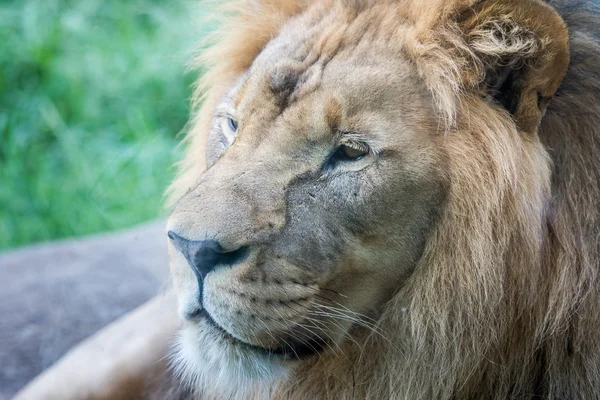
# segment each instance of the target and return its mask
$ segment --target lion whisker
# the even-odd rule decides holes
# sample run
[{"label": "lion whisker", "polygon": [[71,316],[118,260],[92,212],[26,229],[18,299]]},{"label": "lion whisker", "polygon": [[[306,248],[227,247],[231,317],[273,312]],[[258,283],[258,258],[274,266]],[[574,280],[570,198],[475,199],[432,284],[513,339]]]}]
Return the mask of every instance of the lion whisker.
[{"label": "lion whisker", "polygon": [[382,332],[379,327],[367,321],[362,320],[361,318],[346,314],[344,311],[333,307],[326,306],[321,304],[315,303],[315,306],[326,310],[324,311],[314,310],[313,312],[319,315],[326,316],[333,318],[336,318],[352,322],[369,330],[372,332],[377,334],[385,340],[390,341]]},{"label": "lion whisker", "polygon": [[[279,340],[272,334],[270,329],[268,327],[260,317],[256,316],[257,320],[263,324],[267,330],[267,334],[276,342]],[[292,351],[295,354],[296,358],[300,358],[298,354],[295,350],[293,346],[287,341],[285,339],[281,338],[280,340],[284,342]],[[266,348],[268,348],[263,345],[261,342],[261,347]]]},{"label": "lion whisker", "polygon": [[[361,353],[361,355],[364,350],[364,346],[363,346],[355,340],[352,336],[348,334],[348,335],[345,334],[346,338],[347,338],[351,341],[360,349]],[[340,324],[334,317],[329,320],[343,332],[347,331],[346,330],[343,325]],[[307,316],[307,319],[326,327],[327,326],[324,322]],[[348,358],[345,354],[344,352],[344,357]],[[341,348],[338,344],[338,346],[342,352]]]},{"label": "lion whisker", "polygon": [[334,290],[326,288],[319,287],[320,290],[331,292],[335,294],[344,298],[348,298],[348,296],[340,293]]},{"label": "lion whisker", "polygon": [[354,322],[358,322],[366,326],[376,328],[376,326],[369,321],[363,320],[359,314],[337,308],[318,303],[313,304],[323,310],[325,310],[320,312],[327,312],[336,313],[336,314],[352,320]]},{"label": "lion whisker", "polygon": [[[364,345],[362,345],[351,335],[347,333],[345,327],[338,321],[334,318],[330,318],[330,322],[332,323],[340,329],[344,334],[345,338],[349,339],[353,344],[355,344],[360,351],[359,358],[361,357],[364,352]],[[319,323],[326,326],[323,321],[319,321]],[[316,322],[317,320],[307,317],[308,318]],[[345,356],[347,360],[348,358],[344,352],[344,356]]]},{"label": "lion whisker", "polygon": [[348,312],[361,318],[368,321],[372,322],[373,324],[377,324],[378,322],[377,320],[364,314],[359,313],[351,310],[342,304],[334,300],[328,298],[324,296],[317,294],[314,296],[320,297],[329,301],[342,308]]},{"label": "lion whisker", "polygon": [[[315,337],[325,343],[332,353],[337,355],[339,353],[330,345],[329,341],[323,339],[318,333],[313,331],[310,326],[295,322],[294,321],[294,325],[300,328],[304,329],[311,335]],[[312,326],[312,327],[320,330],[333,342],[330,336],[325,329],[316,326]],[[342,353],[348,359],[345,354],[336,343],[336,346]],[[302,341],[302,338],[294,338],[297,340]]]},{"label": "lion whisker", "polygon": [[[281,320],[286,320],[276,307],[275,309],[275,312],[283,319]],[[292,349],[298,358],[298,355],[293,348],[288,342],[283,339],[282,340]],[[312,335],[316,336],[319,340],[322,340],[322,338],[317,334],[315,332],[309,331]],[[283,321],[275,321],[281,324],[284,329],[287,328],[284,324]],[[289,321],[291,322],[294,324],[295,324],[299,325],[300,324],[294,321]],[[299,340],[301,341],[302,340],[298,338],[294,338],[294,339]]]}]

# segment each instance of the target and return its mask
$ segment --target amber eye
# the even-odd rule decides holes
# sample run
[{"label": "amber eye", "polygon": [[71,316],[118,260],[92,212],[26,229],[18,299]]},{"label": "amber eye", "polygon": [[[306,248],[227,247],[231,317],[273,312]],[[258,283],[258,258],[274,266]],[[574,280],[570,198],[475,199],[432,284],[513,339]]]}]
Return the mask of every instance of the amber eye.
[{"label": "amber eye", "polygon": [[333,157],[336,161],[355,161],[359,160],[369,153],[369,149],[366,145],[362,144],[357,144],[355,145],[343,145],[339,146]]},{"label": "amber eye", "polygon": [[368,154],[368,148],[361,146],[361,148],[358,148],[345,145],[341,145],[338,150],[343,158],[347,160],[358,160]]},{"label": "amber eye", "polygon": [[328,162],[326,163],[325,168],[331,168],[339,163],[346,162],[352,162],[357,161],[369,154],[369,147],[365,144],[361,143],[357,143],[352,145],[340,145],[336,150],[330,157]]}]

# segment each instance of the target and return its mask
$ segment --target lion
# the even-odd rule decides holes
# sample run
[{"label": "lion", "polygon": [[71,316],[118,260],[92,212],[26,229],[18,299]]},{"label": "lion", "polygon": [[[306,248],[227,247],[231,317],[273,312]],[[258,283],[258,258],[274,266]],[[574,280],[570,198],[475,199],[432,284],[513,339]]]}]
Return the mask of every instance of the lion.
[{"label": "lion", "polygon": [[513,398],[592,399],[600,390],[600,353],[597,275],[600,258],[600,98],[598,10],[591,4],[560,1],[517,0],[341,1],[298,2],[263,0],[236,5],[236,14],[219,34],[219,41],[199,60],[210,68],[198,91],[206,97],[189,139],[189,148],[180,174],[173,184],[173,210],[168,222],[170,260],[179,313],[184,321],[174,358],[181,379],[199,398],[363,398],[450,399]]},{"label": "lion", "polygon": [[600,9],[591,2],[559,0],[258,0],[232,2],[214,42],[194,63],[206,71],[196,89],[197,112],[188,135],[186,154],[170,192],[172,212],[167,223],[170,265],[182,324],[172,356],[176,382],[156,398],[249,399],[594,399],[600,391],[600,327],[598,271],[600,259]]}]

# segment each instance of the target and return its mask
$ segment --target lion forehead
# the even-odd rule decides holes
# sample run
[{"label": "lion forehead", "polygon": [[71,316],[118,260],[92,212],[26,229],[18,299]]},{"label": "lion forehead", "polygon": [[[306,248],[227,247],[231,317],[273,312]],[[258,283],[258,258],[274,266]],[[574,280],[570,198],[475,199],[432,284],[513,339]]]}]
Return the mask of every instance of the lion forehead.
[{"label": "lion forehead", "polygon": [[248,93],[255,93],[253,101],[271,100],[277,107],[277,113],[281,114],[290,104],[324,86],[329,90],[333,88],[346,88],[350,85],[357,87],[366,84],[370,87],[392,81],[398,81],[417,75],[404,51],[404,39],[408,28],[396,21],[393,30],[385,26],[387,22],[385,9],[377,8],[371,12],[366,12],[354,15],[336,12],[323,12],[317,8],[316,16],[310,13],[289,21],[274,39],[269,42],[256,58],[249,69],[249,74],[236,100],[239,104]]}]

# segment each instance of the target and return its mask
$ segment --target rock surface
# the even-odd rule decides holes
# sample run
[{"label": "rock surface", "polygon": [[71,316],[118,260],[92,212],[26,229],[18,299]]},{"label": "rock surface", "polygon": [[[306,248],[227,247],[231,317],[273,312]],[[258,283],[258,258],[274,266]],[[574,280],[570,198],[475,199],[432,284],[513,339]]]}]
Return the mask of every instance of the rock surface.
[{"label": "rock surface", "polygon": [[168,261],[164,221],[145,224],[125,231],[26,247],[18,250],[0,254],[0,366],[0,400],[8,399],[30,380],[52,364],[73,346],[107,324],[143,303],[165,288],[168,280]]}]

